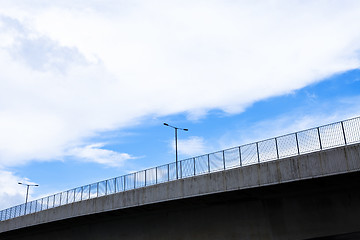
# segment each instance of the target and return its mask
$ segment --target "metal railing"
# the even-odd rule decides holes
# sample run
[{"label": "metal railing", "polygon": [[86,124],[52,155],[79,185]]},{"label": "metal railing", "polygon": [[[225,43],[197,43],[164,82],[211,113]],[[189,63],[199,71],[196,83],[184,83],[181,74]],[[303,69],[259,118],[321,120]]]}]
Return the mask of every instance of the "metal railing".
[{"label": "metal railing", "polygon": [[[179,178],[185,178],[238,167],[269,161],[302,154],[360,142],[360,117],[350,119],[322,126],[269,139],[224,150],[179,161],[178,172]],[[26,206],[23,204],[0,211],[0,221],[2,221],[21,216],[57,207],[63,205],[125,191],[171,181],[176,180],[176,167],[175,163],[167,164],[99,182],[86,185],[28,202]]]}]

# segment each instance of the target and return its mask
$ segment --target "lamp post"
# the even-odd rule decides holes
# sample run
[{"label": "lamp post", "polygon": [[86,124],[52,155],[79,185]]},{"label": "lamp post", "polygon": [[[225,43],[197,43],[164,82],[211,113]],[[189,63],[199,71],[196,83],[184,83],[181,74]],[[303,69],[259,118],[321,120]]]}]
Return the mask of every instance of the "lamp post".
[{"label": "lamp post", "polygon": [[32,186],[40,186],[37,184],[27,184],[19,182],[17,183],[21,185],[26,185],[27,187],[26,198],[25,205],[25,209],[24,214],[26,214],[26,212],[28,197],[29,187]]},{"label": "lamp post", "polygon": [[173,126],[170,125],[166,123],[164,123],[164,125],[175,129],[175,144],[176,160],[176,179],[178,179],[178,158],[177,143],[177,130],[180,129],[178,130],[188,131],[188,129],[180,128]]}]

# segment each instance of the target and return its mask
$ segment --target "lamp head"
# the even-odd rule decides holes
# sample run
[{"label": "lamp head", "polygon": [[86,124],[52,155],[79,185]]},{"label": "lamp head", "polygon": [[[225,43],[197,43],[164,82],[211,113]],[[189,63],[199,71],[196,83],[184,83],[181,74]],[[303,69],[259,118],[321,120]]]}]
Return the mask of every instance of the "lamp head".
[{"label": "lamp head", "polygon": [[162,123],[166,126],[170,126],[166,123]]}]

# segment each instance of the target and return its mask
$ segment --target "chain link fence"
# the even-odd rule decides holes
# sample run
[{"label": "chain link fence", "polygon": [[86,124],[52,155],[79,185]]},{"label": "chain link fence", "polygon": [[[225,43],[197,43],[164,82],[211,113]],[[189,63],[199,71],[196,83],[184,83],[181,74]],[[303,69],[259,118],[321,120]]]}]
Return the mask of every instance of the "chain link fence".
[{"label": "chain link fence", "polygon": [[0,211],[0,221],[2,221],[21,216],[57,207],[63,205],[116,193],[144,187],[165,182],[173,181],[177,179],[176,169],[178,169],[178,178],[185,178],[238,167],[269,161],[302,154],[360,142],[360,117],[355,118],[322,126],[290,134],[232,148],[221,151],[186,159],[178,162],[178,168],[176,168],[176,163],[172,163],[148,169],[122,176],[91,184],[79,187],[49,196],[23,204]]}]

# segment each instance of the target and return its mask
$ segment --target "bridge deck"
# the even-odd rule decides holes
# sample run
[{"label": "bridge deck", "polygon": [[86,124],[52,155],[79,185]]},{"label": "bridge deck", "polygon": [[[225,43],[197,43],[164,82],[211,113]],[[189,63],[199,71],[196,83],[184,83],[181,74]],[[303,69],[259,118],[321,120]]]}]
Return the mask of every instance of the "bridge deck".
[{"label": "bridge deck", "polygon": [[188,178],[118,193],[88,200],[65,205],[35,213],[7,220],[0,223],[0,233],[42,224],[85,216],[94,216],[108,212],[112,212],[136,207],[149,206],[156,203],[174,202],[174,200],[190,199],[196,197],[216,194],[219,193],[243,191],[249,189],[286,183],[346,173],[357,172],[360,168],[360,144],[354,144],[317,152],[262,163]]}]

